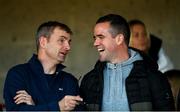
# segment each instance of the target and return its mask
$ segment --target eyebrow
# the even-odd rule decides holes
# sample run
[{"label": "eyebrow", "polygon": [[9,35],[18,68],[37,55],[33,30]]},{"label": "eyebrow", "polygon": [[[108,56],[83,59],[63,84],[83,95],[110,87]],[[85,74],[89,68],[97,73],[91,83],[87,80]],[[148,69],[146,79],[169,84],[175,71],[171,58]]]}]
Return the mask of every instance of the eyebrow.
[{"label": "eyebrow", "polygon": [[[59,36],[61,37],[67,40],[68,40],[68,37],[61,35],[63,36]],[[71,37],[70,39],[69,37],[69,41],[72,41]]]},{"label": "eyebrow", "polygon": [[62,36],[58,36],[61,37],[66,38],[67,40],[68,37],[61,35]]},{"label": "eyebrow", "polygon": [[101,37],[105,35],[99,34],[95,36],[92,37],[96,38],[94,37]]},{"label": "eyebrow", "polygon": [[100,34],[96,36],[100,37],[98,36],[105,36],[101,34]]}]

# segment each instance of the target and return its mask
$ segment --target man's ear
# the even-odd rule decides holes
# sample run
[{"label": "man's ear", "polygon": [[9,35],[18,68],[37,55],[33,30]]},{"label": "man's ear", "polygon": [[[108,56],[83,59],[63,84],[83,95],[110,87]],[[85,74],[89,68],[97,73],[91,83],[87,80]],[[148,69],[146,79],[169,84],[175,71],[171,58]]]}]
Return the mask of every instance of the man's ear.
[{"label": "man's ear", "polygon": [[118,34],[116,37],[116,43],[119,45],[123,43],[124,39],[124,35],[122,34]]},{"label": "man's ear", "polygon": [[42,35],[39,39],[39,43],[40,45],[39,46],[43,48],[45,48],[47,42],[47,38],[43,36]]}]

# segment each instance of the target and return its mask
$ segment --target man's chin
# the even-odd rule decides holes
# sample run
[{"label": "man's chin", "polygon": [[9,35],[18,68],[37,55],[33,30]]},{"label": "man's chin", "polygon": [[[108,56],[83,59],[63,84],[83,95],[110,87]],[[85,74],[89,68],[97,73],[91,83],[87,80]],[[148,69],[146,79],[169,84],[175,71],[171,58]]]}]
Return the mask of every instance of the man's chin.
[{"label": "man's chin", "polygon": [[104,62],[106,60],[103,58],[99,57],[99,61]]},{"label": "man's chin", "polygon": [[60,63],[64,63],[65,59],[63,60],[64,59],[59,59],[59,63],[62,64]]}]

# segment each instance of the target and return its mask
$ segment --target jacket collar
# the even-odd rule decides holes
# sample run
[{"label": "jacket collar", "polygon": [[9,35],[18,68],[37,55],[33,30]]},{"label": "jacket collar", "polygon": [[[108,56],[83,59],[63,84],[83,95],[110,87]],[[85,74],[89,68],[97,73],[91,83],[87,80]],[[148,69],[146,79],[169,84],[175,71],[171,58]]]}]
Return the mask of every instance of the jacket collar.
[{"label": "jacket collar", "polygon": [[[152,70],[158,70],[158,65],[156,61],[151,58],[153,57],[151,57],[145,53],[137,49],[130,47],[129,48],[139,53],[142,58],[143,58],[143,63],[144,61],[145,66]],[[138,63],[140,62],[138,61],[137,61]]]},{"label": "jacket collar", "polygon": [[[44,95],[43,96],[46,101],[50,100],[49,99],[49,97],[47,97],[49,92],[51,91],[50,86],[49,88],[48,83],[44,74],[43,66],[42,65],[40,61],[38,60],[37,55],[33,54],[33,55],[29,61],[28,63],[30,67],[30,68],[32,71],[33,72],[32,75],[34,78],[33,80],[37,80],[34,82],[39,82],[37,83],[36,84],[36,85],[43,94],[44,92]],[[58,64],[57,67],[55,74],[58,75],[62,75],[60,71],[62,71],[62,70],[65,66],[61,64]],[[42,85],[43,83],[43,87]]]},{"label": "jacket collar", "polygon": [[[33,54],[33,55],[29,61],[28,64],[29,62],[31,69],[32,67],[33,72],[35,72],[36,74],[40,74],[38,73],[43,74],[44,74],[44,72],[43,67],[41,63],[38,59],[36,54]],[[61,64],[58,64],[56,69],[56,73],[60,73],[58,72],[62,71],[63,68],[64,70],[65,66]]]}]

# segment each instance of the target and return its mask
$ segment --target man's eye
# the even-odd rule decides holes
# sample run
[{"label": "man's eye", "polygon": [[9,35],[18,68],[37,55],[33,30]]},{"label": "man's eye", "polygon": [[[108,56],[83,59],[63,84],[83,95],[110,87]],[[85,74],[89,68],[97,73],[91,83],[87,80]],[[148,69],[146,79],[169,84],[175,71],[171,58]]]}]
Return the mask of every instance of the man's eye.
[{"label": "man's eye", "polygon": [[96,38],[102,39],[106,38],[104,36],[100,36]]},{"label": "man's eye", "polygon": [[101,36],[100,35],[99,39],[103,39],[105,37]]},{"label": "man's eye", "polygon": [[64,39],[63,39],[58,40],[62,43],[66,40]]},{"label": "man's eye", "polygon": [[71,40],[69,40],[68,43],[71,44]]},{"label": "man's eye", "polygon": [[95,39],[93,40],[100,39],[104,39],[106,37],[104,36],[100,36],[94,37],[96,36],[92,37]]}]

